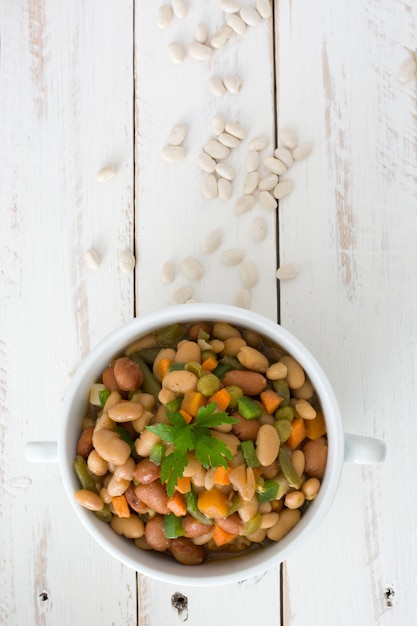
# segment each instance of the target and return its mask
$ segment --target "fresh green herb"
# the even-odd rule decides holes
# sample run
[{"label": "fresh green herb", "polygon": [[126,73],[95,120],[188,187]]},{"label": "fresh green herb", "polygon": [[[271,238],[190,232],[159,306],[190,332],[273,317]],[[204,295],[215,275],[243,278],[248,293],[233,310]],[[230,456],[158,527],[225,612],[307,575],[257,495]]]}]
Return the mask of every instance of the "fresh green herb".
[{"label": "fresh green herb", "polygon": [[189,425],[180,413],[174,412],[167,412],[169,424],[161,423],[146,427],[164,441],[172,443],[174,447],[173,452],[166,456],[161,465],[161,481],[166,483],[169,497],[173,495],[178,478],[182,477],[185,468],[188,462],[187,452],[194,451],[196,457],[206,469],[222,465],[227,468],[227,459],[232,460],[232,454],[224,442],[212,436],[210,428],[224,424],[232,424],[238,421],[224,412],[216,412],[216,403],[211,403],[206,406],[201,406],[196,417]]}]

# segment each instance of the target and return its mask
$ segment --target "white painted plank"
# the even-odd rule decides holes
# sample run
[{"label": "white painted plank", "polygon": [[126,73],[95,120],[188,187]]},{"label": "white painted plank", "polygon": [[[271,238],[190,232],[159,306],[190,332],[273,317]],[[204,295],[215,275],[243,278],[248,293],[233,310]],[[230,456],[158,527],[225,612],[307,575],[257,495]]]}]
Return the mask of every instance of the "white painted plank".
[{"label": "white painted plank", "polygon": [[[415,503],[409,497],[412,476],[416,473],[416,460],[409,447],[417,435],[414,417],[410,412],[416,383],[415,352],[417,345],[415,323],[417,308],[415,285],[417,255],[415,243],[417,185],[415,105],[416,81],[401,85],[396,76],[401,62],[415,50],[416,7],[408,2],[367,2],[298,4],[278,1],[278,49],[279,125],[291,125],[301,138],[313,141],[314,151],[295,180],[295,191],[280,208],[280,250],[283,262],[296,261],[301,265],[298,279],[281,285],[281,317],[283,325],[299,336],[310,348],[327,371],[341,404],[345,430],[385,438],[389,452],[384,467],[345,467],[338,496],[327,520],[306,547],[286,563],[285,623],[293,626],[342,624],[399,624],[414,623],[416,563]],[[394,607],[389,608],[384,594],[392,584],[395,590]]]},{"label": "white painted plank", "polygon": [[[120,250],[133,247],[132,9],[131,2],[57,3],[46,0],[34,0],[24,3],[2,3],[0,8],[2,24],[0,142],[1,147],[0,256],[2,295],[0,306],[1,360],[1,556],[1,589],[0,622],[9,626],[52,624],[136,623],[135,574],[104,554],[79,526],[64,495],[57,465],[29,465],[24,459],[24,443],[29,440],[54,440],[57,434],[61,399],[68,383],[67,376],[96,342],[133,314],[133,275],[121,275],[116,264]],[[101,186],[96,182],[96,173],[103,165],[115,162],[119,168],[117,178]],[[102,257],[102,266],[94,272],[85,265],[84,252],[93,245]]]}]

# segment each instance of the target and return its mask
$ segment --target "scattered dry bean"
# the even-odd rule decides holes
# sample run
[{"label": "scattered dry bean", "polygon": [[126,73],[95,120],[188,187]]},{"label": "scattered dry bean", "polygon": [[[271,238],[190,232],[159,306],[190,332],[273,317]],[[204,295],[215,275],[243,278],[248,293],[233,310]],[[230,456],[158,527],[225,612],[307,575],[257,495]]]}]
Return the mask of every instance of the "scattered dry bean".
[{"label": "scattered dry bean", "polygon": [[215,165],[215,170],[217,174],[221,177],[226,179],[230,181],[234,179],[236,174],[234,168],[229,164],[224,162],[220,162]]},{"label": "scattered dry bean", "polygon": [[231,122],[226,122],[225,126],[225,130],[232,135],[238,138],[239,139],[245,139],[247,135],[246,131],[240,124]]},{"label": "scattered dry bean", "polygon": [[169,25],[171,21],[173,16],[173,12],[171,7],[167,5],[163,5],[158,9],[157,16],[157,24],[159,28],[164,29]]},{"label": "scattered dry bean", "polygon": [[287,148],[283,147],[278,147],[274,152],[274,156],[286,165],[287,168],[291,167],[293,164],[294,159],[291,153]]},{"label": "scattered dry bean", "polygon": [[231,197],[233,189],[231,184],[230,181],[224,178],[219,178],[217,182],[218,188],[218,194],[220,199],[223,200],[227,200]]},{"label": "scattered dry bean", "polygon": [[190,44],[189,49],[190,56],[197,60],[206,61],[210,59],[213,53],[213,49],[207,45],[195,41]]},{"label": "scattered dry bean", "polygon": [[292,181],[287,179],[287,180],[280,181],[277,185],[274,190],[274,197],[279,200],[285,197],[291,193],[293,189],[293,183]]},{"label": "scattered dry bean", "polygon": [[191,298],[192,298],[193,294],[192,288],[186,285],[184,285],[176,290],[171,296],[171,300],[173,304],[182,304],[184,303]]},{"label": "scattered dry bean", "polygon": [[244,250],[237,248],[225,250],[220,254],[220,261],[225,265],[236,265],[241,262],[244,257]]},{"label": "scattered dry bean", "polygon": [[175,163],[180,161],[184,159],[186,155],[186,152],[183,146],[179,145],[167,145],[162,148],[161,153],[162,158],[167,162],[171,163]]},{"label": "scattered dry bean", "polygon": [[225,128],[225,122],[224,118],[220,115],[216,114],[218,115],[213,116],[213,117],[211,121],[212,128],[215,135],[219,135],[224,132]]},{"label": "scattered dry bean", "polygon": [[297,161],[301,160],[307,157],[311,153],[312,149],[312,145],[309,143],[302,143],[304,144],[297,145],[297,147],[293,149],[292,155],[294,160]]},{"label": "scattered dry bean", "polygon": [[247,26],[240,16],[236,14],[232,14],[230,15],[229,15],[226,21],[227,25],[238,35],[242,35],[246,32]]},{"label": "scattered dry bean", "polygon": [[259,180],[258,187],[259,191],[270,191],[274,189],[278,182],[278,176],[272,173]]},{"label": "scattered dry bean", "polygon": [[234,299],[234,305],[245,309],[250,309],[251,303],[251,293],[249,289],[241,289],[236,295]]},{"label": "scattered dry bean", "polygon": [[240,79],[236,76],[234,75],[228,75],[223,78],[223,83],[227,90],[231,93],[239,93],[242,87],[242,83]]},{"label": "scattered dry bean", "polygon": [[177,146],[181,145],[187,135],[188,129],[187,125],[180,123],[175,126],[169,131],[167,139],[169,145]]},{"label": "scattered dry bean", "polygon": [[210,155],[213,159],[220,160],[228,157],[230,153],[230,148],[229,148],[216,140],[209,140],[205,145],[203,149],[206,153]]},{"label": "scattered dry bean", "polygon": [[101,259],[99,255],[95,249],[91,247],[85,254],[85,258],[87,266],[92,269],[97,269],[100,265],[101,263]]},{"label": "scattered dry bean", "polygon": [[415,59],[409,58],[404,61],[400,66],[397,74],[399,82],[408,82],[416,74],[417,70],[417,65]]},{"label": "scattered dry bean", "polygon": [[279,132],[279,137],[282,142],[284,146],[292,150],[296,147],[297,143],[297,138],[294,132],[287,128],[285,128],[280,131]]},{"label": "scattered dry bean", "polygon": [[249,172],[246,177],[243,183],[243,190],[244,194],[251,194],[257,189],[259,181],[259,175],[258,171],[254,170],[256,171]]},{"label": "scattered dry bean", "polygon": [[277,175],[281,175],[285,173],[287,171],[287,167],[279,160],[274,157],[267,157],[263,159],[264,166],[268,167],[266,168]]},{"label": "scattered dry bean", "polygon": [[237,214],[241,214],[246,212],[254,207],[256,200],[254,196],[249,194],[245,194],[239,198],[235,203],[234,208],[234,212]]},{"label": "scattered dry bean", "polygon": [[174,262],[172,260],[168,260],[163,264],[161,272],[162,279],[165,283],[169,284],[173,282],[175,278],[176,271]]},{"label": "scattered dry bean", "polygon": [[216,161],[209,155],[205,152],[200,152],[197,158],[198,163],[201,169],[206,172],[208,173],[212,173],[215,171],[216,165]]},{"label": "scattered dry bean", "polygon": [[205,173],[202,180],[202,190],[204,195],[207,199],[211,199],[215,198],[218,194],[218,186],[217,179],[213,174],[209,173]]},{"label": "scattered dry bean", "polygon": [[262,18],[266,19],[270,18],[272,14],[272,10],[270,2],[270,0],[256,0],[256,8],[258,12]]},{"label": "scattered dry bean", "polygon": [[195,32],[195,38],[196,42],[201,43],[203,44],[207,42],[209,34],[208,35],[208,30],[207,26],[203,23],[200,23],[196,25]]},{"label": "scattered dry bean", "polygon": [[250,7],[242,7],[239,12],[241,19],[249,26],[257,26],[261,21],[261,17],[259,13],[254,9]]},{"label": "scattered dry bean", "polygon": [[239,3],[234,0],[220,0],[220,6],[223,11],[227,13],[234,13],[239,11],[240,7]]},{"label": "scattered dry bean", "polygon": [[297,276],[298,274],[298,267],[296,264],[292,263],[293,264],[286,264],[279,267],[276,272],[276,276],[278,280],[288,280],[293,278]]},{"label": "scattered dry bean", "polygon": [[257,268],[255,264],[252,260],[244,260],[238,265],[239,272],[245,287],[250,288],[254,287],[258,283],[259,277],[259,273]]},{"label": "scattered dry bean", "polygon": [[218,141],[224,145],[230,148],[234,148],[238,147],[240,143],[240,139],[226,132],[225,132],[218,134]]},{"label": "scattered dry bean", "polygon": [[269,140],[266,136],[256,136],[250,141],[249,146],[249,150],[260,151],[264,149],[268,146]]},{"label": "scattered dry bean", "polygon": [[215,75],[210,77],[208,83],[209,83],[209,87],[213,94],[218,95],[216,96],[221,96],[226,93],[227,89],[222,80],[219,76]]},{"label": "scattered dry bean", "polygon": [[178,64],[184,63],[183,62],[185,58],[185,51],[183,47],[177,42],[170,42],[168,45],[168,52],[172,62]]},{"label": "scattered dry bean", "polygon": [[198,280],[204,275],[204,271],[203,267],[198,259],[191,257],[185,257],[180,263],[182,271],[190,278],[194,280]]},{"label": "scattered dry bean", "polygon": [[250,172],[254,171],[258,169],[260,163],[260,159],[259,152],[254,150],[250,150],[247,157],[246,166],[247,171]]},{"label": "scattered dry bean", "polygon": [[117,170],[115,166],[107,166],[98,171],[98,172],[96,176],[97,182],[102,183],[106,182],[110,180],[116,176]]},{"label": "scattered dry bean", "polygon": [[213,48],[219,48],[223,46],[229,39],[233,32],[232,28],[228,25],[224,25],[211,37],[211,44]]},{"label": "scattered dry bean", "polygon": [[275,210],[277,207],[277,201],[269,191],[265,191],[263,190],[259,192],[259,200],[263,207],[270,210]]},{"label": "scattered dry bean", "polygon": [[175,15],[178,19],[180,19],[184,18],[188,11],[188,5],[186,1],[187,0],[171,0],[173,11]]},{"label": "scattered dry bean", "polygon": [[125,273],[129,273],[133,271],[136,265],[136,261],[134,255],[128,250],[124,250],[119,256],[119,269]]},{"label": "scattered dry bean", "polygon": [[203,252],[214,252],[220,245],[222,241],[222,233],[219,229],[215,229],[209,233],[206,238],[202,245]]}]

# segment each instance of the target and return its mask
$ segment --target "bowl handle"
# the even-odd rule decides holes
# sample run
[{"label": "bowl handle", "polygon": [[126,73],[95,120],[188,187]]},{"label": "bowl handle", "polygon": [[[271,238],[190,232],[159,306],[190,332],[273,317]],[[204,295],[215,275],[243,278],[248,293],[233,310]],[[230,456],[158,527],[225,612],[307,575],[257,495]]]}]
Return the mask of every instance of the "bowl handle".
[{"label": "bowl handle", "polygon": [[36,442],[27,442],[25,446],[25,459],[29,462],[58,462],[57,446],[57,442],[51,441],[38,441]]},{"label": "bowl handle", "polygon": [[386,446],[385,442],[379,439],[358,435],[345,433],[344,437],[345,441],[344,452],[344,461],[348,463],[369,464],[383,463],[386,455]]}]

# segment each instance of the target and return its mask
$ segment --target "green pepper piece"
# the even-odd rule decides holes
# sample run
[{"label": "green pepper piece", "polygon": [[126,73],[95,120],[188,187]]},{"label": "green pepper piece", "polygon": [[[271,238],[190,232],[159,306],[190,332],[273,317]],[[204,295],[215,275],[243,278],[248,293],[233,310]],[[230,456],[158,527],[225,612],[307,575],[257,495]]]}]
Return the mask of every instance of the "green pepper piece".
[{"label": "green pepper piece", "polygon": [[264,411],[261,405],[257,401],[250,397],[246,396],[243,396],[237,400],[238,411],[243,418],[248,419],[257,419],[262,415]]},{"label": "green pepper piece", "polygon": [[281,379],[272,381],[273,388],[283,399],[279,407],[285,407],[290,405],[290,390],[287,381],[284,379]]},{"label": "green pepper piece", "polygon": [[277,498],[278,493],[279,489],[279,485],[276,481],[272,480],[265,480],[264,484],[258,486],[256,490],[258,502],[261,503],[273,500]]},{"label": "green pepper piece", "polygon": [[108,523],[110,522],[112,518],[112,514],[107,504],[104,504],[103,508],[102,509],[98,511],[94,511],[94,513],[98,519],[99,519],[104,522]]},{"label": "green pepper piece", "polygon": [[183,324],[176,323],[171,325],[157,330],[156,335],[157,340],[158,344],[167,347],[175,347],[180,337],[183,335],[184,331]]},{"label": "green pepper piece", "polygon": [[290,456],[288,451],[285,446],[281,446],[278,455],[278,461],[282,472],[285,478],[287,479],[290,486],[299,489],[303,481],[301,477],[297,473],[292,465]]},{"label": "green pepper piece", "polygon": [[166,445],[162,442],[158,442],[153,445],[150,451],[149,456],[149,460],[156,465],[160,466],[162,463],[165,457]]},{"label": "green pepper piece", "polygon": [[204,339],[202,340],[207,341],[210,339],[210,335],[202,328],[200,327],[198,331],[198,334],[197,339]]},{"label": "green pepper piece", "polygon": [[229,355],[225,355],[220,359],[219,363],[223,363],[228,365],[233,369],[246,369],[235,356]]},{"label": "green pepper piece", "polygon": [[132,353],[129,357],[139,365],[141,369],[143,374],[143,378],[142,389],[146,392],[152,394],[157,400],[160,390],[161,392],[161,385],[155,377],[149,367],[139,353]]},{"label": "green pepper piece", "polygon": [[215,375],[221,380],[227,372],[232,370],[233,369],[231,365],[225,362],[220,361],[212,373]]},{"label": "green pepper piece", "polygon": [[173,362],[172,361],[169,365],[168,370],[170,372],[174,371],[183,370],[185,369],[185,363]]},{"label": "green pepper piece", "polygon": [[199,378],[204,375],[203,370],[201,364],[197,361],[190,361],[185,364],[185,370],[189,371],[193,373]]},{"label": "green pepper piece", "polygon": [[101,408],[104,408],[106,402],[111,393],[109,389],[103,389],[98,392],[99,401],[100,401]]},{"label": "green pepper piece", "polygon": [[165,404],[165,409],[167,413],[174,413],[178,412],[181,407],[181,406],[183,399],[182,397],[172,399]]},{"label": "green pepper piece", "polygon": [[97,493],[96,483],[94,479],[89,472],[86,460],[81,456],[77,455],[74,460],[73,466],[76,473],[82,489],[88,490]]},{"label": "green pepper piece", "polygon": [[231,504],[231,505],[228,512],[228,516],[229,516],[239,510],[239,508],[243,505],[243,501],[237,492],[235,492],[232,497]]},{"label": "green pepper piece", "polygon": [[140,350],[139,349],[139,354],[144,360],[148,365],[152,366],[155,359],[159,353],[161,349],[161,347],[155,347],[151,348],[144,348]]},{"label": "green pepper piece", "polygon": [[288,439],[291,434],[292,430],[291,421],[288,421],[290,420],[283,418],[285,419],[278,419],[275,423],[274,425],[278,432],[281,444],[282,443],[284,443]]},{"label": "green pepper piece", "polygon": [[286,406],[282,407],[281,405],[276,411],[274,415],[274,416],[276,420],[287,420],[290,424],[294,418],[295,414],[294,410],[292,406]]},{"label": "green pepper piece", "polygon": [[249,536],[255,533],[260,527],[262,522],[262,518],[261,513],[257,512],[254,517],[247,521],[243,529],[242,534],[244,536]]},{"label": "green pepper piece", "polygon": [[260,464],[259,460],[257,456],[254,444],[252,440],[245,440],[247,441],[242,441],[240,445],[241,449],[245,462],[248,467],[258,467]]},{"label": "green pepper piece", "polygon": [[208,525],[212,525],[212,520],[208,518],[202,513],[199,510],[197,504],[197,496],[192,489],[185,493],[184,496],[187,508],[188,513],[198,521],[204,524]]},{"label": "green pepper piece", "polygon": [[231,386],[226,386],[226,390],[227,390],[231,398],[231,400],[228,408],[233,409],[237,408],[239,398],[243,397],[244,394],[242,389],[239,387],[235,385],[229,385]]},{"label": "green pepper piece", "polygon": [[164,515],[163,526],[163,530],[166,538],[176,538],[184,535],[184,532],[182,524],[182,518],[178,517],[173,513],[169,513],[171,514]]}]

